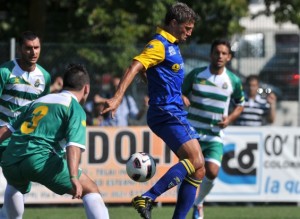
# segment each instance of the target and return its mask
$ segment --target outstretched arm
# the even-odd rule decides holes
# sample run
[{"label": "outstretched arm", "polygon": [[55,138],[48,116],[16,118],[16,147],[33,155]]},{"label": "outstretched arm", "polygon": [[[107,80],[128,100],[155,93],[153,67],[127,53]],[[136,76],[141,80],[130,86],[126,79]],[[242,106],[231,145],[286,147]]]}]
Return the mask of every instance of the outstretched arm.
[{"label": "outstretched arm", "polygon": [[101,114],[104,114],[110,111],[113,113],[111,115],[113,119],[118,107],[122,101],[122,99],[127,89],[137,74],[144,69],[144,66],[138,61],[134,60],[129,67],[130,68],[127,68],[121,80],[115,93],[113,97],[105,101],[105,107]]}]

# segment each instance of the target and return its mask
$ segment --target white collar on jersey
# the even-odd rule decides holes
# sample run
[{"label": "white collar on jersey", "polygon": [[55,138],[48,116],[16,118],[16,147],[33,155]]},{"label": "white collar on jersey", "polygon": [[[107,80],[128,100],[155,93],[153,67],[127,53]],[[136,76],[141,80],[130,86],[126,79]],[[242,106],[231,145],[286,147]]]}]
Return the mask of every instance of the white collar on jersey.
[{"label": "white collar on jersey", "polygon": [[66,90],[62,90],[61,93],[66,93],[70,95],[78,102],[79,102],[76,96],[71,92]]}]

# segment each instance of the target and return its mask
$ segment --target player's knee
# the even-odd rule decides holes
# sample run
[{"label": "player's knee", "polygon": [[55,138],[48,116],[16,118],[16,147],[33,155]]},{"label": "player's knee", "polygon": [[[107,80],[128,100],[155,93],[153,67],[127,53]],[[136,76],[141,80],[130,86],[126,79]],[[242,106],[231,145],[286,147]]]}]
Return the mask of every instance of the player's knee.
[{"label": "player's knee", "polygon": [[185,159],[181,161],[185,167],[188,171],[188,175],[191,176],[193,176],[198,179],[203,179],[205,175],[205,171],[204,160],[201,161],[197,160],[192,160],[192,161],[188,159]]},{"label": "player's knee", "polygon": [[203,165],[201,168],[196,169],[195,174],[194,172],[194,177],[198,179],[203,179],[206,173],[206,171]]},{"label": "player's knee", "polygon": [[214,180],[217,176],[220,168],[219,165],[216,164],[212,162],[206,162],[205,166],[206,172],[206,177],[211,180]]},{"label": "player's knee", "polygon": [[204,171],[205,173],[205,163],[203,155],[202,154],[192,159],[191,162],[193,165],[195,169],[195,173],[197,171]]},{"label": "player's knee", "polygon": [[217,171],[211,171],[210,169],[206,169],[206,174],[205,174],[208,179],[213,180],[217,177],[218,173]]}]

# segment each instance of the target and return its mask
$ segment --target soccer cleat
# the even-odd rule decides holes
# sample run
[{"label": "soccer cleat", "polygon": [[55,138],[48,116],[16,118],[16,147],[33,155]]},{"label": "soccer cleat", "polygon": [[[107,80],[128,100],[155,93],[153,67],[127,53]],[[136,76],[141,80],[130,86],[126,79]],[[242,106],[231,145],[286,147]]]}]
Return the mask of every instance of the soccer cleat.
[{"label": "soccer cleat", "polygon": [[149,198],[147,197],[137,196],[131,200],[133,201],[131,202],[135,209],[136,209],[143,219],[151,219],[151,211],[153,207],[153,201]]},{"label": "soccer cleat", "polygon": [[193,211],[193,219],[204,219],[204,215],[203,206],[195,206],[194,204]]}]

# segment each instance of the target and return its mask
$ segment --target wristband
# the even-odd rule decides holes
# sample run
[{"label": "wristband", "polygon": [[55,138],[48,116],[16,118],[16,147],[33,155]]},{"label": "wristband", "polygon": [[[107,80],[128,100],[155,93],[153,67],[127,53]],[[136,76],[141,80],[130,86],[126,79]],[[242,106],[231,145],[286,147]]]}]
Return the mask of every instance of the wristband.
[{"label": "wristband", "polygon": [[76,175],[77,176],[72,176],[71,174],[70,179],[78,179],[80,178]]}]

